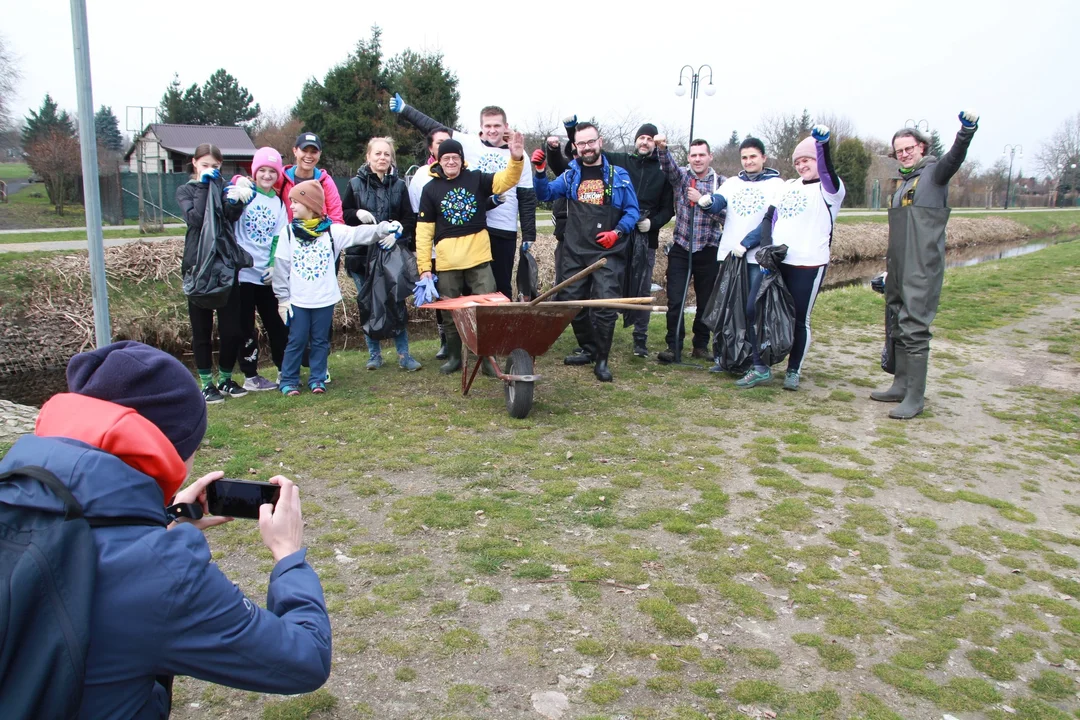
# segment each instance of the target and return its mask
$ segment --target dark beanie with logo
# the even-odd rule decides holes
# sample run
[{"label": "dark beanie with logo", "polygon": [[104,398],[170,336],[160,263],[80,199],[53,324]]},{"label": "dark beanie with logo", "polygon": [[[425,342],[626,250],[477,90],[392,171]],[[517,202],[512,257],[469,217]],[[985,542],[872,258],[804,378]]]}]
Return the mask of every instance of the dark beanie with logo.
[{"label": "dark beanie with logo", "polygon": [[169,440],[183,460],[192,456],[203,439],[207,424],[207,408],[198,385],[190,371],[174,357],[156,348],[134,341],[120,341],[98,349],[74,355],[68,364],[66,373],[69,391],[131,408],[156,426]]}]

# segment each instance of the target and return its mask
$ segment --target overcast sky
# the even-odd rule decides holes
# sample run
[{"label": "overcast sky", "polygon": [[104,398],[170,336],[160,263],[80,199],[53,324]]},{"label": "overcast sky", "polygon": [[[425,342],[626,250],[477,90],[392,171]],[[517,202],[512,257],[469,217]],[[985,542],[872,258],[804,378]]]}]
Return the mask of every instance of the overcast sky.
[{"label": "overcast sky", "polygon": [[[691,3],[447,3],[422,0],[366,2],[264,2],[92,0],[88,8],[95,107],[112,105],[124,131],[138,122],[125,116],[125,106],[156,106],[176,71],[184,85],[203,83],[216,68],[225,67],[265,109],[289,109],[309,76],[321,79],[330,66],[343,61],[376,22],[381,28],[385,58],[406,48],[441,51],[459,79],[461,124],[476,131],[480,106],[502,104],[514,125],[533,126],[538,116],[559,118],[569,113],[612,120],[634,113],[661,126],[689,129],[691,98],[673,94],[682,65],[712,65],[717,94],[698,98],[694,133],[719,145],[735,128],[741,136],[756,129],[763,114],[787,112],[833,113],[849,117],[860,135],[886,139],[908,119],[923,120],[941,131],[946,148],[958,127],[957,112],[971,106],[983,115],[970,155],[988,166],[1001,157],[1005,143],[1022,144],[1025,156],[1016,163],[1028,173],[1036,171],[1034,152],[1067,117],[1080,111],[1076,53],[1080,6],[1075,0],[941,0],[931,3],[883,3],[848,0],[827,2],[734,0]],[[68,2],[4,2],[1,31],[16,55],[23,77],[13,106],[18,116],[38,107],[46,91],[72,113],[77,107]],[[691,18],[683,8],[699,8]]]}]

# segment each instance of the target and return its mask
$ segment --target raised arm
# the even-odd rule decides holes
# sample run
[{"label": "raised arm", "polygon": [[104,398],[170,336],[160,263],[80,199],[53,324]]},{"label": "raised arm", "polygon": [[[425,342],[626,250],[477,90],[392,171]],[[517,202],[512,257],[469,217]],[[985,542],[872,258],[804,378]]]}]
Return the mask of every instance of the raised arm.
[{"label": "raised arm", "polygon": [[831,134],[830,129],[824,125],[815,125],[812,129],[812,136],[816,142],[817,166],[822,188],[826,194],[834,195],[839,192],[841,184],[832,161],[830,144]]},{"label": "raised arm", "polygon": [[935,184],[945,187],[959,169],[966,158],[966,154],[978,126],[979,115],[974,110],[966,110],[959,114],[961,128],[958,132],[952,146],[943,158],[940,158],[934,169],[933,179]]},{"label": "raised arm", "polygon": [[417,109],[405,103],[400,94],[395,93],[389,104],[390,110],[425,134],[437,129],[444,129],[453,136],[453,129],[426,115]]}]

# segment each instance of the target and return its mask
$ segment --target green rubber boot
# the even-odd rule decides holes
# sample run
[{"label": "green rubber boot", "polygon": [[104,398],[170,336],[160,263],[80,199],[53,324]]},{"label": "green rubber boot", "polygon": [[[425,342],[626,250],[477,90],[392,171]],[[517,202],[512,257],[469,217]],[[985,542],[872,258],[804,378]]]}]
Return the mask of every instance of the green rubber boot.
[{"label": "green rubber boot", "polygon": [[450,374],[461,369],[462,363],[462,342],[460,336],[456,334],[448,334],[446,340],[447,361],[440,366],[439,371],[442,374]]},{"label": "green rubber boot", "polygon": [[908,382],[908,357],[905,351],[896,345],[895,370],[893,383],[887,390],[871,392],[870,396],[873,401],[899,403],[905,399]]},{"label": "green rubber boot", "polygon": [[889,417],[895,419],[912,419],[921,413],[924,408],[924,399],[928,366],[928,353],[922,353],[907,356],[907,364],[908,382],[906,395],[900,405],[890,411]]}]

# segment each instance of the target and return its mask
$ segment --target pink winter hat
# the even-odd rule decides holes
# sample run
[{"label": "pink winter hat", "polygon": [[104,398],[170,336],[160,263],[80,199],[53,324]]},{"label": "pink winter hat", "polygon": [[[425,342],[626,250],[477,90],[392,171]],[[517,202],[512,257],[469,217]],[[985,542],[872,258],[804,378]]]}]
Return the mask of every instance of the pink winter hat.
[{"label": "pink winter hat", "polygon": [[792,159],[793,163],[800,158],[817,159],[816,142],[812,137],[807,137],[797,144],[793,152]]},{"label": "pink winter hat", "polygon": [[261,167],[268,166],[276,170],[279,180],[283,175],[284,171],[282,158],[279,152],[271,147],[262,147],[257,150],[254,156],[251,167],[251,174],[253,178]]}]

